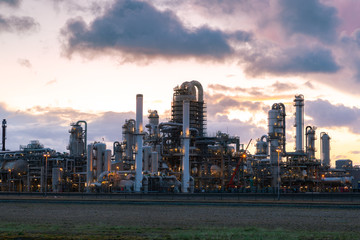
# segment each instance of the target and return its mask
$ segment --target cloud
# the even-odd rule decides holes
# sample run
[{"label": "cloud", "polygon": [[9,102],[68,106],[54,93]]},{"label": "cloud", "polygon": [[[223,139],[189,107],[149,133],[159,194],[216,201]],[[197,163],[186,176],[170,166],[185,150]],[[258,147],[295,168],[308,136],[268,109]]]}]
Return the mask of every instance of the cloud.
[{"label": "cloud", "polygon": [[294,84],[289,83],[285,83],[277,81],[277,82],[272,85],[273,89],[277,92],[286,91],[297,89],[297,86]]},{"label": "cloud", "polygon": [[297,47],[286,49],[270,49],[269,54],[263,53],[267,50],[262,49],[258,51],[250,52],[245,52],[244,56],[245,72],[248,74],[255,76],[266,73],[278,75],[289,74],[314,73],[336,73],[341,67],[337,64],[331,51],[321,46],[311,47],[305,47],[297,46]]},{"label": "cloud", "polygon": [[3,5],[7,5],[13,7],[18,7],[20,4],[21,0],[0,0],[0,5],[5,4]]},{"label": "cloud", "polygon": [[74,14],[81,13],[89,13],[94,16],[96,16],[100,14],[103,10],[109,7],[110,3],[110,1],[101,1],[101,2],[94,0],[81,1],[73,0],[52,0],[55,11],[59,13],[63,10],[64,10],[70,15],[74,16]]},{"label": "cloud", "polygon": [[343,50],[342,57],[343,60],[348,67],[348,68],[352,69],[353,74],[353,78],[358,84],[360,81],[360,28],[354,30],[351,34],[352,35],[343,35],[340,42]]},{"label": "cloud", "polygon": [[31,32],[35,30],[39,27],[39,25],[33,18],[29,17],[15,17],[17,16],[5,17],[1,15],[0,16],[0,33],[3,32],[15,32],[20,33]]},{"label": "cloud", "polygon": [[130,119],[135,119],[135,112],[109,112],[104,112],[98,117],[93,120],[88,124],[89,134],[89,139],[95,141],[99,141],[104,138],[105,141],[110,142],[118,141],[122,139],[122,127],[125,122],[125,120]]},{"label": "cloud", "polygon": [[55,79],[50,81],[49,81],[44,85],[47,86],[53,85],[57,83],[57,80]]},{"label": "cloud", "polygon": [[216,132],[219,131],[226,133],[228,133],[232,136],[238,136],[242,139],[240,139],[241,143],[245,143],[249,141],[251,139],[257,136],[260,137],[268,132],[267,131],[267,130],[254,124],[250,122],[244,122],[237,119],[233,119],[231,120],[226,116],[216,116],[216,117],[209,120],[207,126],[208,126],[207,131],[208,135],[211,136],[215,135]]},{"label": "cloud", "polygon": [[[49,147],[58,151],[63,152],[68,144],[69,136],[70,123],[80,120],[84,120],[88,122],[88,142],[100,141],[104,138],[107,142],[112,141],[121,140],[122,136],[122,125],[126,119],[134,118],[136,114],[132,112],[118,113],[114,112],[90,113],[86,113],[70,108],[58,108],[42,107],[38,106],[24,111],[15,111],[7,109],[6,104],[0,103],[0,114],[2,118],[7,119],[7,148],[13,150],[18,149],[19,145],[23,145],[27,144],[32,140],[39,140],[45,147]],[[112,146],[108,146],[110,149]]]},{"label": "cloud", "polygon": [[315,89],[314,88],[313,84],[309,81],[308,81],[303,85],[311,89]]},{"label": "cloud", "polygon": [[82,18],[70,19],[62,30],[61,34],[64,40],[63,45],[63,49],[68,57],[76,52],[82,55],[91,56],[94,54],[115,54],[120,55],[128,60],[134,60],[143,58],[160,57],[169,58],[167,59],[193,57],[201,59],[223,59],[224,57],[232,55],[234,51],[228,41],[244,42],[250,40],[250,34],[240,31],[229,33],[225,33],[219,30],[215,30],[205,26],[191,29],[185,28],[178,17],[172,11],[161,11],[146,2],[142,2],[126,0],[117,0],[114,5],[103,14],[88,25]]},{"label": "cloud", "polygon": [[360,134],[360,128],[358,124],[360,120],[360,109],[355,107],[347,107],[342,104],[334,105],[330,103],[330,102],[326,100],[319,99],[314,101],[306,101],[305,110],[306,115],[314,119],[313,120],[315,125],[321,127],[326,127],[330,128],[337,127],[347,127],[352,133]]},{"label": "cloud", "polygon": [[360,151],[351,151],[348,153],[353,154],[360,154]]},{"label": "cloud", "polygon": [[268,110],[268,106],[267,106],[261,102],[255,101],[251,101],[243,100],[241,97],[237,96],[230,96],[226,94],[217,93],[217,94],[210,95],[212,94],[207,94],[207,113],[209,117],[213,117],[218,115],[219,114],[221,115],[228,114],[233,110],[247,111],[252,112],[266,111]]},{"label": "cloud", "polygon": [[[244,88],[235,86],[230,87],[225,85],[219,84],[210,84],[206,87],[209,91],[207,98],[210,102],[223,97],[231,97],[238,100],[245,101],[250,101],[255,102],[269,100],[273,100],[275,101],[281,99],[286,99],[293,98],[293,94],[289,94],[289,91],[297,89],[303,86],[296,86],[292,84],[288,83],[283,83],[277,82],[269,86],[257,87]],[[306,83],[304,86],[307,87]],[[287,85],[288,89],[285,88]],[[278,93],[282,92],[282,94]]]},{"label": "cloud", "polygon": [[325,43],[334,42],[336,39],[336,29],[339,25],[340,21],[338,17],[336,8],[323,4],[318,0],[309,0],[305,1],[301,0],[294,0],[290,1],[284,0],[279,0],[280,13],[278,15],[280,22],[288,34],[301,34],[319,39],[320,40]]},{"label": "cloud", "polygon": [[18,59],[18,63],[22,66],[27,68],[31,68],[32,66],[31,62],[27,59]]}]

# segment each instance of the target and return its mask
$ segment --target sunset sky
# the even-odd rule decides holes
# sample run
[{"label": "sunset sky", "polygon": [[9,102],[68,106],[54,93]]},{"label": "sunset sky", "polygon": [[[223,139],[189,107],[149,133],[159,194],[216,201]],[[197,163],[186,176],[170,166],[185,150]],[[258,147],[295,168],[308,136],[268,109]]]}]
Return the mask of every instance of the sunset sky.
[{"label": "sunset sky", "polygon": [[295,138],[293,98],[295,94],[303,94],[305,99],[305,125],[317,126],[317,155],[320,159],[320,132],[327,132],[331,138],[331,163],[338,159],[348,158],[360,165],[360,1],[354,0],[205,0],[103,0],[0,0],[0,72],[1,76],[0,119],[7,118],[7,149],[14,150],[36,138],[46,146],[62,152],[68,143],[70,123],[79,120],[87,120],[89,141],[105,141],[110,149],[113,141],[122,140],[121,127],[126,119],[135,118],[135,98],[138,93],[144,94],[144,112],[150,109],[159,111],[162,122],[169,119],[173,88],[185,81],[197,80],[203,84],[207,106],[207,134],[212,135],[219,130],[241,138],[243,144],[267,134],[267,113],[273,103],[285,103],[287,115],[287,151],[293,151]]}]

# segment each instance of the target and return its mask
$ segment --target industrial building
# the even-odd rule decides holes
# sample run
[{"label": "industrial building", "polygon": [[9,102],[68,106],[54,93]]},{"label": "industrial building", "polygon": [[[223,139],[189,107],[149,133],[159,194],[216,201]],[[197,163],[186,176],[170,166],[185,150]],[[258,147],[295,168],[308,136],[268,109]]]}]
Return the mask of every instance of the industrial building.
[{"label": "industrial building", "polygon": [[338,170],[330,168],[330,136],[324,132],[320,132],[321,158],[317,160],[315,156],[316,126],[304,126],[304,96],[296,95],[294,99],[296,139],[295,151],[288,152],[286,146],[286,111],[284,103],[274,103],[268,113],[268,131],[256,141],[256,152],[251,154],[248,149],[249,143],[240,143],[240,138],[218,131],[215,137],[206,136],[206,105],[202,85],[197,81],[189,81],[175,87],[171,107],[171,119],[167,122],[159,122],[159,116],[156,110],[148,110],[148,124],[143,123],[143,94],[136,95],[136,119],[127,119],[122,128],[122,140],[114,142],[111,150],[102,142],[87,143],[87,122],[82,120],[71,124],[68,149],[69,153],[59,153],[52,149],[46,148],[37,141],[33,141],[16,151],[6,151],[5,144],[7,123],[4,118],[2,125],[3,132],[2,139],[3,146],[0,155],[0,191],[35,192],[170,192],[176,193],[211,192],[299,192],[350,191],[358,189],[357,178],[359,171],[348,164],[349,168]]}]

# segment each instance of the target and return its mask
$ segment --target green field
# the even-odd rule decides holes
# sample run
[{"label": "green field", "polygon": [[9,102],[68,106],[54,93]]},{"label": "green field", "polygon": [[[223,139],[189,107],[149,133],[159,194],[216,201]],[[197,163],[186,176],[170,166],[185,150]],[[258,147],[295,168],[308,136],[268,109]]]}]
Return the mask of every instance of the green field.
[{"label": "green field", "polygon": [[296,239],[302,240],[319,239],[325,240],[326,239],[347,239],[351,240],[360,238],[359,233],[345,232],[331,232],[295,231],[280,229],[271,230],[267,229],[254,227],[244,228],[194,228],[190,229],[178,228],[168,228],[130,227],[102,225],[95,226],[91,225],[78,225],[74,226],[47,224],[17,224],[13,223],[9,224],[3,223],[0,228],[0,238],[3,239],[125,239],[214,239],[238,239],[251,240],[256,239],[260,240],[285,239],[289,240]]},{"label": "green field", "polygon": [[200,239],[262,239],[266,240],[279,239],[291,240],[295,239],[304,240],[319,239],[323,240],[338,239],[360,240],[360,208],[281,207],[251,206],[226,206],[196,205],[128,204],[117,203],[104,201],[100,203],[93,203],[86,201],[80,204],[68,203],[44,203],[40,201],[33,203],[1,202],[0,207],[0,239],[15,239],[19,240],[42,239]]}]

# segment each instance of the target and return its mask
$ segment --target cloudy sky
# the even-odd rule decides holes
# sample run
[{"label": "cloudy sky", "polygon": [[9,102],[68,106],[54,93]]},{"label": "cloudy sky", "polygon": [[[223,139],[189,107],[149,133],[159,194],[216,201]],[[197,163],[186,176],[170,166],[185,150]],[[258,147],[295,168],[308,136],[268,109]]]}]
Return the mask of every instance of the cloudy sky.
[{"label": "cloudy sky", "polygon": [[121,140],[121,127],[125,119],[135,118],[135,97],[138,92],[144,94],[144,113],[149,109],[158,110],[163,121],[168,120],[173,88],[185,81],[198,80],[204,86],[208,118],[207,131],[210,136],[218,130],[240,137],[242,144],[267,134],[267,112],[273,103],[284,102],[287,113],[287,150],[292,152],[294,144],[294,115],[293,99],[295,94],[303,94],[305,98],[305,125],[317,126],[317,157],[319,157],[319,134],[326,131],[331,136],[331,158],[333,164],[336,159],[349,158],[360,164],[360,56],[360,0],[292,0],[140,0],[136,1],[126,0],[0,0],[0,72],[1,76],[0,117],[8,120],[7,148],[14,150],[34,139],[39,139],[44,145],[63,152],[68,142],[69,123],[79,120],[88,121],[89,141],[104,141],[110,145],[112,141]]}]

